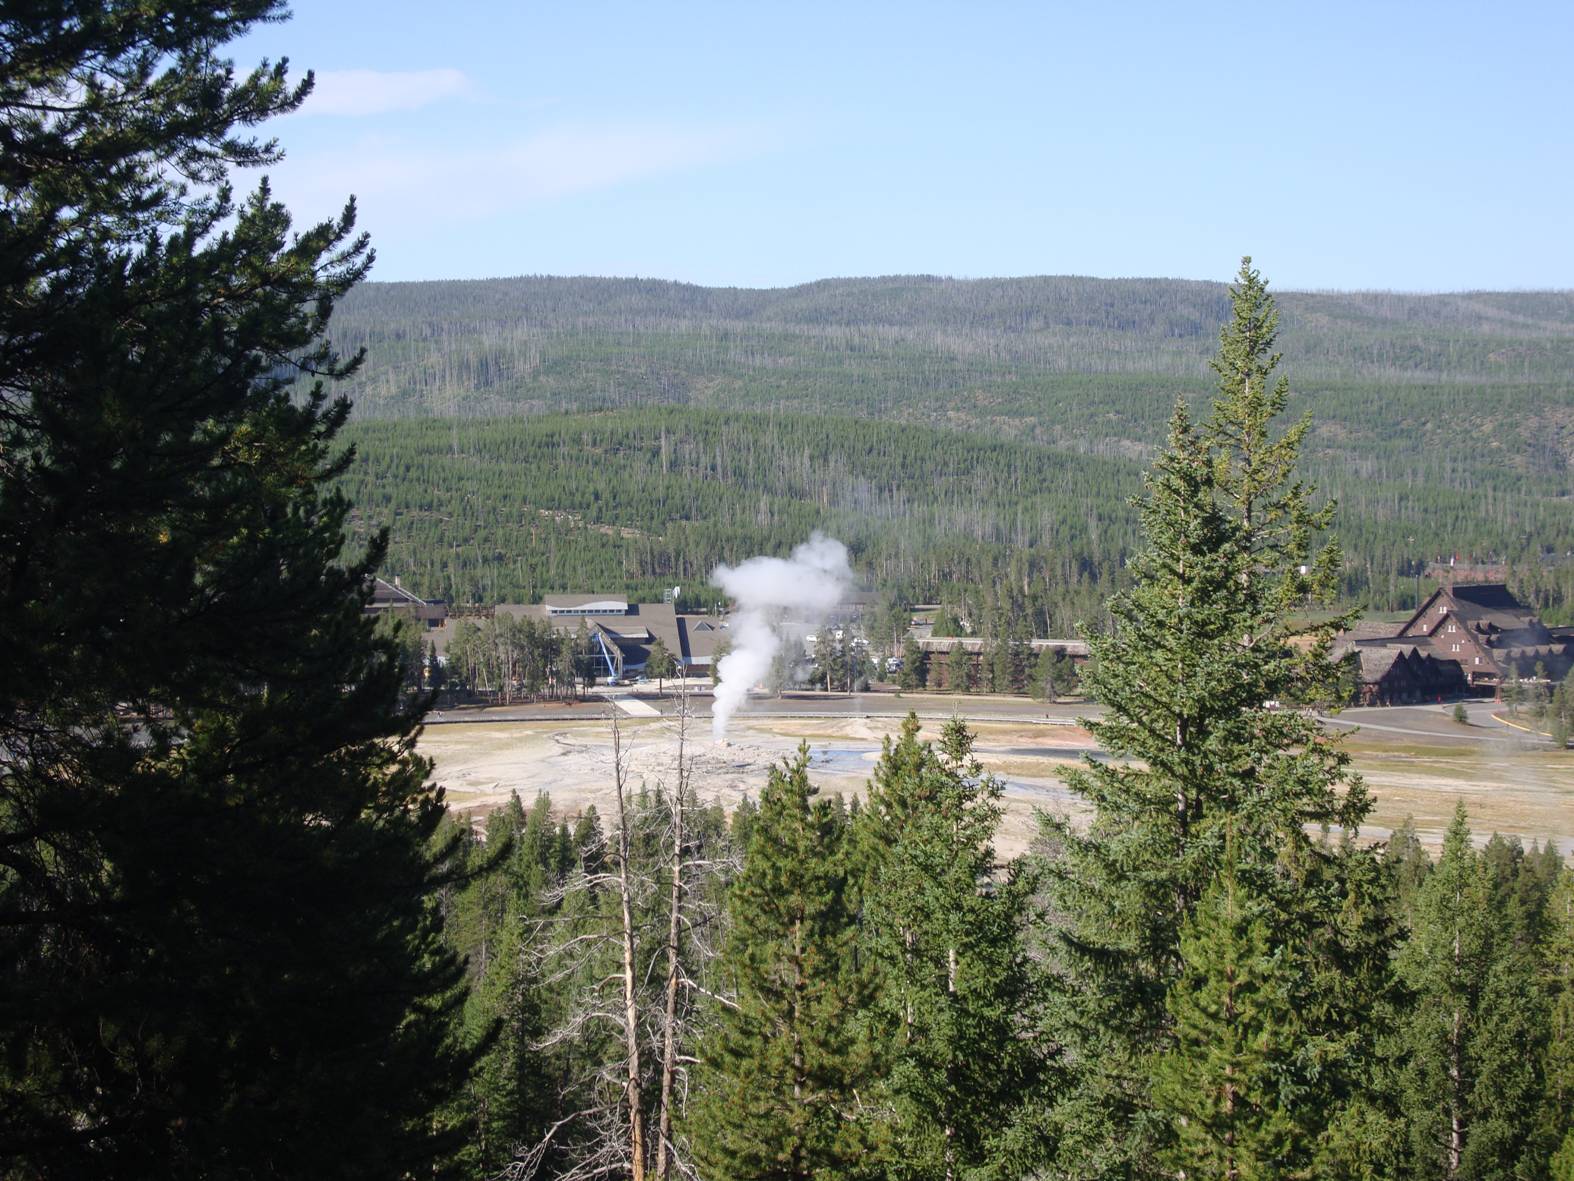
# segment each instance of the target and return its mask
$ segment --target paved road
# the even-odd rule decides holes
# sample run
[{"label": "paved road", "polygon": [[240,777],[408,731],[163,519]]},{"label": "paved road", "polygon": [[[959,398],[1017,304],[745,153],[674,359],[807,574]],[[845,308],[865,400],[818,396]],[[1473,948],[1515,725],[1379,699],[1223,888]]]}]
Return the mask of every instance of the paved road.
[{"label": "paved road", "polygon": [[[942,720],[960,714],[971,720],[1060,725],[1074,725],[1078,717],[1098,714],[1101,708],[1081,703],[1044,703],[1017,698],[982,695],[961,698],[934,694],[871,693],[848,695],[813,693],[787,693],[779,698],[752,698],[740,717],[903,717],[911,710],[926,720]],[[425,719],[428,725],[487,722],[596,720],[605,716],[610,704],[635,716],[673,715],[679,710],[679,699],[673,695],[659,696],[653,692],[600,690],[577,704],[547,703],[435,710]],[[712,696],[707,692],[691,692],[689,700],[692,715],[701,719],[711,717]]]},{"label": "paved road", "polygon": [[1484,743],[1508,743],[1532,746],[1542,744],[1537,737],[1504,725],[1493,716],[1504,708],[1490,697],[1464,701],[1468,722],[1463,725],[1454,719],[1455,703],[1347,709],[1337,716],[1319,715],[1325,724],[1341,728],[1358,728],[1363,731],[1407,736],[1421,739]]}]

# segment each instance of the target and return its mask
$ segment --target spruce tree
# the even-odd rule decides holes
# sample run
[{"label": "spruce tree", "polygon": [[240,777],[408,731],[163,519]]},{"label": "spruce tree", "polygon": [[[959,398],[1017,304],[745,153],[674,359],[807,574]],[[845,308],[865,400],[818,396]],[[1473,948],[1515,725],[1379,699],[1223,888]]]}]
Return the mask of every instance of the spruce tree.
[{"label": "spruce tree", "polygon": [[450,1034],[463,966],[440,946],[434,900],[447,854],[427,847],[443,805],[413,747],[420,703],[407,695],[401,651],[362,617],[383,542],[348,560],[342,552],[349,505],[332,488],[350,458],[334,441],[349,409],[326,385],[356,368],[322,339],[336,302],[372,261],[352,215],[297,230],[265,185],[237,200],[230,170],[277,161],[277,147],[250,129],[304,101],[311,79],[291,85],[283,62],[237,75],[219,50],[253,26],[284,15],[276,0],[160,5],[105,1],[7,5],[0,21],[0,667],[31,670],[0,687],[0,1174],[33,1176],[380,1177],[431,1171],[452,1137],[441,1113],[468,1065]]},{"label": "spruce tree", "polygon": [[946,688],[948,692],[955,693],[971,692],[974,687],[975,665],[971,655],[959,639],[949,652],[946,662]]},{"label": "spruce tree", "polygon": [[676,665],[674,658],[661,639],[657,639],[650,648],[646,666],[646,675],[656,677],[658,681],[658,695],[663,689],[665,680],[675,675]]},{"label": "spruce tree", "polygon": [[[448,941],[467,957],[474,982],[464,1012],[466,1035],[483,1052],[459,1106],[468,1131],[457,1163],[469,1173],[495,1175],[512,1160],[515,1146],[535,1140],[555,1098],[545,1061],[533,1046],[544,1031],[543,1000],[535,972],[533,941],[545,898],[566,868],[551,821],[549,797],[538,795],[527,813],[516,793],[506,806],[487,818],[485,848],[470,847],[471,872],[456,902],[459,920],[448,924]],[[464,921],[466,916],[486,915],[485,924]]]},{"label": "spruce tree", "polygon": [[1393,885],[1397,910],[1406,927],[1414,927],[1416,906],[1421,887],[1431,872],[1432,863],[1420,841],[1412,817],[1408,815],[1392,833],[1384,851],[1384,867]]},{"label": "spruce tree", "polygon": [[1545,1089],[1539,1127],[1542,1140],[1559,1146],[1556,1151],[1564,1176],[1574,1177],[1574,868],[1563,867],[1553,886],[1547,907],[1544,972],[1548,1014],[1548,1051],[1545,1068]]},{"label": "spruce tree", "polygon": [[902,645],[902,667],[900,671],[898,682],[903,690],[918,690],[926,687],[928,680],[928,655],[920,646],[916,638],[908,634],[904,639]]},{"label": "spruce tree", "polygon": [[1160,1153],[1176,1175],[1227,1179],[1273,1177],[1288,1173],[1294,1157],[1310,1148],[1279,1085],[1296,1051],[1298,1021],[1292,1004],[1294,964],[1271,936],[1272,908],[1253,898],[1238,874],[1233,839],[1228,839],[1222,870],[1181,931],[1180,951],[1183,967],[1166,1000],[1173,1023],[1173,1044],[1158,1056],[1153,1069],[1153,1102],[1174,1120],[1172,1140]]},{"label": "spruce tree", "polygon": [[1339,561],[1337,548],[1316,541],[1328,513],[1310,509],[1310,491],[1292,477],[1304,423],[1275,439],[1270,430],[1288,392],[1269,377],[1276,366],[1273,304],[1248,260],[1232,293],[1234,316],[1221,335],[1219,399],[1200,427],[1178,402],[1165,448],[1148,476],[1139,506],[1147,546],[1130,562],[1131,586],[1109,602],[1113,631],[1089,637],[1093,660],[1084,681],[1107,713],[1087,725],[1114,760],[1090,763],[1066,781],[1094,812],[1087,832],[1053,821],[1048,836],[1061,851],[1048,868],[1061,994],[1053,1024],[1081,1075],[1057,1117],[1060,1165],[1098,1175],[1150,1175],[1161,1167],[1155,1154],[1173,1124],[1149,1100],[1147,1064],[1165,1046],[1173,1023],[1164,1001],[1183,971],[1179,934],[1219,874],[1227,823],[1236,843],[1235,874],[1274,911],[1273,926],[1291,926],[1305,939],[1338,908],[1337,896],[1304,888],[1328,858],[1307,837],[1307,826],[1338,825],[1354,830],[1367,810],[1366,796],[1340,747],[1311,717],[1267,703],[1317,699],[1335,675],[1326,655],[1334,624],[1307,625],[1297,617],[1308,602],[1331,594]]},{"label": "spruce tree", "polygon": [[855,1017],[867,1003],[868,983],[854,953],[856,934],[848,902],[846,817],[839,803],[817,799],[808,779],[808,748],[803,745],[794,759],[772,769],[751,822],[743,866],[727,897],[728,934],[718,974],[732,998],[715,1013],[716,1029],[700,1051],[687,1133],[704,1174],[733,1179],[827,1180],[856,1174],[868,1140],[857,1089],[868,1081]]},{"label": "spruce tree", "polygon": [[1415,997],[1405,1028],[1407,1059],[1402,1079],[1403,1100],[1410,1128],[1409,1169],[1418,1177],[1481,1178],[1539,1175],[1557,1144],[1536,1124],[1544,1093],[1545,1009],[1531,953],[1517,941],[1515,916],[1494,913],[1489,862],[1471,847],[1467,813],[1461,803],[1447,831],[1438,865],[1421,890],[1416,927],[1399,958],[1400,975]]},{"label": "spruce tree", "polygon": [[871,1079],[870,1093],[881,1101],[886,1177],[929,1178],[1013,1170],[1014,1133],[1023,1110],[1038,1098],[1046,1076],[1045,1052],[1024,1034],[1035,1000],[1025,935],[1033,881],[1019,863],[997,878],[993,841],[999,822],[1001,785],[983,773],[972,753],[972,736],[958,719],[948,723],[939,749],[919,739],[919,720],[910,713],[896,741],[887,740],[871,780],[868,803],[855,825],[863,877],[860,947],[873,966],[877,989],[870,1010],[878,1079]]},{"label": "spruce tree", "polygon": [[1293,1006],[1304,1036],[1300,1040],[1301,1057],[1283,1079],[1297,1094],[1296,1112],[1307,1132],[1295,1155],[1312,1161],[1311,1174],[1327,1180],[1372,1181],[1397,1175],[1405,1122],[1398,1100],[1397,1067],[1403,1056],[1400,1031],[1406,996],[1395,975],[1392,963],[1403,931],[1391,877],[1378,852],[1346,836],[1333,860],[1319,863],[1304,885],[1319,901],[1302,909],[1301,916],[1321,919],[1311,927],[1291,927],[1285,947],[1299,950],[1300,969],[1292,979]]}]

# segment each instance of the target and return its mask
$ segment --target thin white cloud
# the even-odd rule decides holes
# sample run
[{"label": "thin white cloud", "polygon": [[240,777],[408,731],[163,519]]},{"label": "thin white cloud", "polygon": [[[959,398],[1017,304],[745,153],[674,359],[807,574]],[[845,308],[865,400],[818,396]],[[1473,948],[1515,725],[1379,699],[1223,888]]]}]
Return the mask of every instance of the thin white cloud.
[{"label": "thin white cloud", "polygon": [[745,142],[735,131],[646,127],[636,128],[562,128],[539,133],[511,147],[482,167],[510,183],[517,195],[533,199],[545,199],[610,188],[639,179],[699,166],[736,154]]},{"label": "thin white cloud", "polygon": [[414,110],[448,98],[473,94],[474,86],[462,70],[448,68],[412,71],[345,70],[317,72],[313,92],[301,109],[302,115],[363,116]]},{"label": "thin white cloud", "polygon": [[487,147],[442,148],[396,136],[367,137],[323,153],[291,154],[275,174],[276,192],[300,213],[326,214],[354,192],[368,220],[428,218],[437,210],[445,217],[476,217],[580,194],[596,192],[751,155],[761,149],[762,137],[739,130],[648,125],[641,126],[561,127]]}]

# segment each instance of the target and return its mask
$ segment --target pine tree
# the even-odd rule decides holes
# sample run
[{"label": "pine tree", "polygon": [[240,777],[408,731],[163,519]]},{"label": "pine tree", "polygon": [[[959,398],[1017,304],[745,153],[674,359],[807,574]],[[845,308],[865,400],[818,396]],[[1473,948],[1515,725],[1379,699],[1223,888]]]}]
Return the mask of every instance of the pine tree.
[{"label": "pine tree", "polygon": [[[461,1107],[468,1131],[458,1164],[469,1173],[493,1176],[512,1160],[515,1146],[536,1139],[554,1100],[546,1065],[533,1046],[544,1030],[543,1000],[532,972],[531,937],[545,894],[564,871],[547,795],[538,796],[527,813],[516,793],[506,806],[487,818],[485,848],[469,848],[472,871],[455,905],[461,917],[448,925],[449,940],[468,960],[474,981],[463,1016],[468,1038],[483,1049]],[[464,917],[485,914],[485,923],[465,922]]]},{"label": "pine tree", "polygon": [[947,691],[953,693],[972,692],[975,682],[975,664],[971,655],[959,639],[951,649],[947,657],[946,666]]},{"label": "pine tree", "polygon": [[650,649],[646,665],[646,675],[656,677],[658,681],[658,694],[662,692],[665,680],[675,675],[676,665],[674,658],[661,639],[657,639]]},{"label": "pine tree", "polygon": [[1033,676],[1033,690],[1034,696],[1053,701],[1058,699],[1062,693],[1070,692],[1075,688],[1077,677],[1074,664],[1063,647],[1045,648],[1038,657]]},{"label": "pine tree", "polygon": [[871,1081],[871,1093],[885,1105],[886,1177],[953,1177],[1009,1168],[1013,1131],[1023,1107],[1038,1098],[1045,1076],[1045,1053],[1023,1035],[1022,1023],[1033,1011],[1034,993],[1026,945],[1027,909],[1034,882],[1019,864],[996,881],[993,839],[1000,820],[1000,784],[983,773],[972,753],[972,736],[958,719],[947,724],[940,749],[919,740],[919,720],[910,713],[896,741],[887,740],[871,780],[868,802],[855,827],[863,878],[860,946],[875,968],[876,992],[871,1008],[880,1082]]},{"label": "pine tree", "polygon": [[717,1029],[701,1050],[687,1131],[704,1174],[738,1179],[770,1178],[797,1181],[854,1176],[867,1142],[856,1090],[867,1078],[854,1018],[867,1002],[867,983],[854,955],[855,930],[848,906],[846,818],[839,805],[817,799],[808,779],[808,749],[803,745],[795,759],[773,769],[750,824],[744,864],[727,897],[728,935],[719,974],[733,998],[716,1012]]},{"label": "pine tree", "polygon": [[1132,585],[1109,602],[1113,632],[1089,637],[1093,660],[1084,681],[1108,712],[1088,727],[1115,760],[1091,763],[1066,780],[1095,813],[1086,834],[1057,821],[1046,834],[1061,851],[1048,870],[1062,992],[1053,1024],[1084,1071],[1059,1117],[1060,1158],[1072,1169],[1147,1174],[1159,1167],[1152,1152],[1170,1125],[1149,1101],[1146,1063],[1165,1043],[1171,1023],[1164,1001],[1182,972],[1179,934],[1219,873],[1227,822],[1237,847],[1235,871],[1276,915],[1271,921],[1309,936],[1339,905],[1326,891],[1302,889],[1326,858],[1307,837],[1308,825],[1356,827],[1368,808],[1365,793],[1348,769],[1348,757],[1311,717],[1266,707],[1270,701],[1315,699],[1327,690],[1335,671],[1326,656],[1333,625],[1307,627],[1296,618],[1306,602],[1331,593],[1339,561],[1337,548],[1315,544],[1328,513],[1309,509],[1310,491],[1292,478],[1303,423],[1276,440],[1269,429],[1287,394],[1282,383],[1269,387],[1275,315],[1257,274],[1244,263],[1217,363],[1221,392],[1209,419],[1198,428],[1182,403],[1175,407],[1166,448],[1156,461],[1139,504],[1147,547],[1130,562]]},{"label": "pine tree", "polygon": [[1471,847],[1467,813],[1462,803],[1449,826],[1438,865],[1421,890],[1416,928],[1398,958],[1401,977],[1416,997],[1404,1031],[1409,1056],[1402,1080],[1403,1099],[1410,1126],[1410,1167],[1416,1175],[1471,1179],[1536,1174],[1556,1145],[1535,1127],[1543,1095],[1544,1003],[1529,950],[1517,942],[1515,916],[1495,914],[1492,903],[1493,882],[1488,861]]},{"label": "pine tree", "polygon": [[899,677],[899,686],[905,690],[916,690],[926,688],[928,680],[928,655],[920,646],[916,638],[910,635],[904,638],[902,648],[902,666]]},{"label": "pine tree", "polygon": [[1555,1177],[1574,1176],[1574,868],[1563,867],[1555,880],[1547,905],[1547,932],[1544,945],[1544,976],[1548,1014],[1543,1106],[1538,1119],[1538,1136],[1543,1142],[1558,1146],[1554,1154],[1561,1163],[1553,1168]]},{"label": "pine tree", "polygon": [[990,693],[1009,693],[1013,691],[1014,685],[1013,655],[1009,638],[1003,634],[997,634],[983,654],[987,668],[988,684]]},{"label": "pine tree", "polygon": [[1432,869],[1432,863],[1421,844],[1412,817],[1408,816],[1392,833],[1384,852],[1384,866],[1393,884],[1398,914],[1407,928],[1415,926],[1417,901],[1422,886]]},{"label": "pine tree", "polygon": [[364,275],[372,257],[348,207],[338,220],[297,230],[265,185],[236,201],[228,174],[280,157],[251,127],[302,102],[311,84],[290,85],[283,62],[236,75],[220,48],[284,10],[273,0],[155,6],[102,2],[8,5],[0,19],[0,342],[0,667],[32,670],[0,685],[0,845],[0,1173],[31,1176],[380,1177],[431,1171],[452,1137],[440,1111],[462,1082],[468,1059],[450,1036],[463,966],[439,944],[435,898],[447,853],[427,847],[444,809],[413,744],[420,707],[406,696],[401,652],[362,617],[383,543],[348,561],[342,553],[349,506],[331,487],[350,459],[334,442],[349,410],[325,385],[356,367],[322,339],[336,301]]},{"label": "pine tree", "polygon": [[1158,1056],[1153,1068],[1153,1102],[1174,1120],[1173,1140],[1161,1150],[1161,1158],[1179,1175],[1237,1180],[1287,1175],[1297,1155],[1305,1156],[1310,1146],[1280,1085],[1296,1052],[1298,1027],[1291,978],[1298,969],[1285,948],[1270,937],[1273,908],[1252,897],[1235,864],[1233,840],[1229,840],[1222,870],[1186,923],[1179,938],[1182,970],[1166,999],[1174,1028],[1172,1046]]},{"label": "pine tree", "polygon": [[1468,1137],[1459,1175],[1472,1179],[1538,1175],[1557,1145],[1536,1126],[1546,1093],[1544,1076],[1547,1048],[1547,1001],[1537,978],[1535,957],[1528,948],[1514,946],[1509,932],[1498,930],[1493,941],[1492,962],[1483,983],[1469,1056],[1475,1076]]}]

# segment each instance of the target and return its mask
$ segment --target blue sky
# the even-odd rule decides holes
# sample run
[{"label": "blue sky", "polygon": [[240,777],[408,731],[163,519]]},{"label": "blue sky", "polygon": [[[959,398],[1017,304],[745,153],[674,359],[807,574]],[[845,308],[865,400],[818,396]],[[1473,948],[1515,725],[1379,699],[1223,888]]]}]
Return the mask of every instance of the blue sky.
[{"label": "blue sky", "polygon": [[662,3],[297,0],[294,18],[232,47],[239,65],[281,54],[319,74],[319,91],[302,112],[269,125],[290,155],[274,172],[275,190],[302,216],[324,216],[354,192],[380,257],[373,277],[384,280],[534,274],[640,275],[722,285],[779,286],[831,276],[927,272],[969,277],[1038,274],[1228,278],[1245,252],[1279,288],[1445,289],[1574,287],[1574,128],[1574,4],[1278,3],[1252,5],[1047,3]]}]

